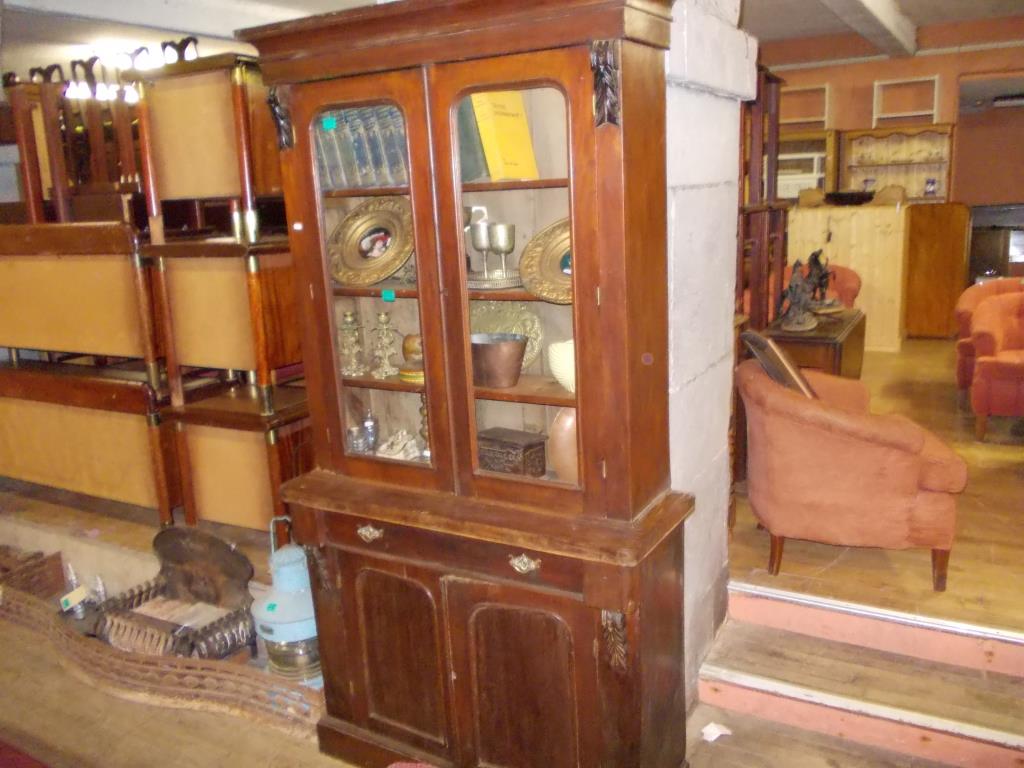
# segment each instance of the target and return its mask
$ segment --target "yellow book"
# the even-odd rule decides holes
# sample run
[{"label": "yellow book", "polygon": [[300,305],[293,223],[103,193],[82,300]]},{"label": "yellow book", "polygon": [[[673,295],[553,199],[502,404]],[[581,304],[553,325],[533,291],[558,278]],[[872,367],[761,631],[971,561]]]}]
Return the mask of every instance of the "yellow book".
[{"label": "yellow book", "polygon": [[539,179],[527,117],[521,92],[516,91],[473,93],[471,98],[482,145],[491,181]]}]

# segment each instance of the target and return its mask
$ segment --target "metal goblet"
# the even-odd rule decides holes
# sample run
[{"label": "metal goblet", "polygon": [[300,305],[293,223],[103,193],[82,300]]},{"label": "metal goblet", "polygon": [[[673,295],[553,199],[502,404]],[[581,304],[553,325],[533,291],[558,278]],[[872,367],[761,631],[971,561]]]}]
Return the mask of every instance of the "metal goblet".
[{"label": "metal goblet", "polygon": [[488,224],[486,220],[482,220],[470,224],[471,240],[474,249],[483,255],[483,268],[484,276],[488,277],[488,266],[487,259],[488,253],[491,247]]},{"label": "metal goblet", "polygon": [[490,249],[501,256],[501,277],[509,277],[506,262],[507,256],[513,252],[515,247],[515,224],[491,223],[488,227]]}]

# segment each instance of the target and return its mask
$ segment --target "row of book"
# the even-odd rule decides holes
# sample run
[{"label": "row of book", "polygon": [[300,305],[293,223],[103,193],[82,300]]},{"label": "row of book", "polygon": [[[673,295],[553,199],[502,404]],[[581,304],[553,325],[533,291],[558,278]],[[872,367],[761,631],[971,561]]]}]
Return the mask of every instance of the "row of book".
[{"label": "row of book", "polygon": [[405,123],[401,113],[395,106],[379,106],[333,110],[321,116],[316,125],[314,136],[321,188],[327,190],[406,185],[408,181]]},{"label": "row of book", "polygon": [[[321,188],[327,190],[406,186],[409,178],[404,118],[398,108],[390,105],[331,110],[318,120],[314,135]],[[460,103],[457,114],[461,176],[462,183],[484,180],[537,179],[538,174],[523,97],[518,91],[475,93]]]}]

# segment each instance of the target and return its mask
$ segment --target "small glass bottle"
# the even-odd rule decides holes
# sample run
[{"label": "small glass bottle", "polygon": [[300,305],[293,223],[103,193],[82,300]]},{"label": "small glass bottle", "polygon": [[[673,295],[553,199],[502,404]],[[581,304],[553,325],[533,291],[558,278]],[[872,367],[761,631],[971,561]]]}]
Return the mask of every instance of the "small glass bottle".
[{"label": "small glass bottle", "polygon": [[364,414],[361,425],[362,433],[365,438],[367,447],[369,453],[374,453],[378,447],[379,431],[379,423],[377,417],[368,409]]}]

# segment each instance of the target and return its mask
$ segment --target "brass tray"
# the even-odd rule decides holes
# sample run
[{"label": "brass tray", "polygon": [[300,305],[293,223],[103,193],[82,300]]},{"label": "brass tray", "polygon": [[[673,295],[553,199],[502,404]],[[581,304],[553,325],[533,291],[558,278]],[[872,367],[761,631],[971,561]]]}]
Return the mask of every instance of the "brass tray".
[{"label": "brass tray", "polygon": [[558,304],[572,304],[572,266],[570,222],[566,218],[544,228],[529,241],[520,258],[519,269],[524,286],[529,292],[546,301]]},{"label": "brass tray", "polygon": [[414,244],[411,207],[406,197],[382,197],[369,200],[357,206],[337,226],[328,239],[327,248],[330,259],[330,271],[333,278],[344,286],[367,286],[383,281],[401,269],[413,254]]}]

